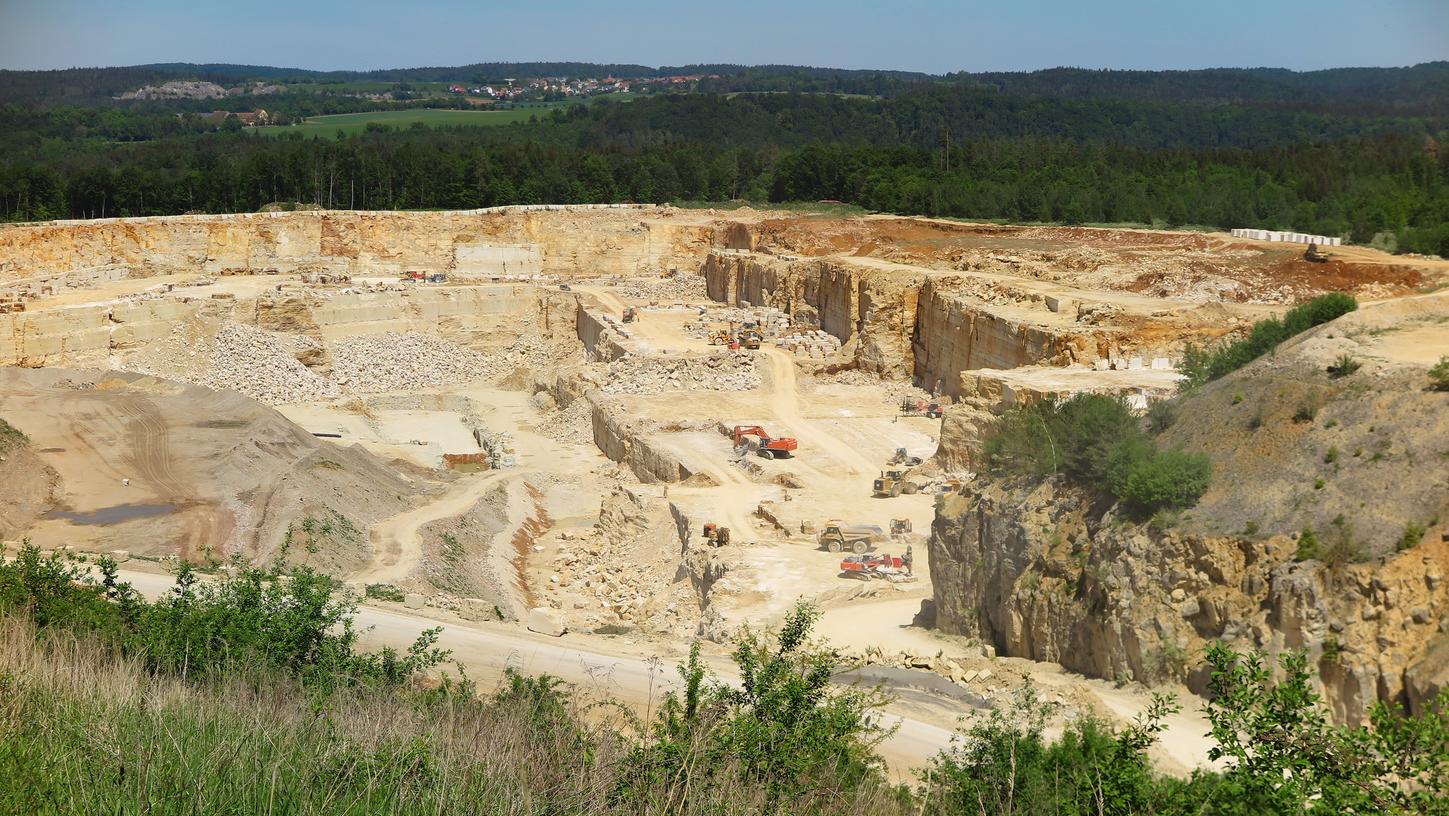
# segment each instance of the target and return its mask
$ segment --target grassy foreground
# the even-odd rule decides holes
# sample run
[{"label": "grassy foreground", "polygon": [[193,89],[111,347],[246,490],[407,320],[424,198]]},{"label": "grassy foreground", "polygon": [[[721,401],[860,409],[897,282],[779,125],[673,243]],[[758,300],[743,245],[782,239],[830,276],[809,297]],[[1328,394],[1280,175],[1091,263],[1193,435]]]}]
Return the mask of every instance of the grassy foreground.
[{"label": "grassy foreground", "polygon": [[874,715],[886,700],[877,692],[835,686],[838,658],[809,639],[815,611],[797,606],[776,634],[743,634],[733,654],[738,683],[708,678],[696,649],[679,669],[683,683],[644,720],[613,700],[585,698],[553,678],[513,675],[486,693],[461,676],[428,679],[446,659],[428,632],[406,652],[360,653],[350,624],[355,608],[324,575],[243,569],[217,583],[199,583],[184,566],[171,593],[148,603],[116,580],[115,565],[102,560],[98,581],[67,562],[26,547],[13,561],[0,557],[0,814],[83,814],[751,814],[1053,814],[1449,814],[1449,712],[1407,718],[1387,706],[1374,710],[1372,728],[1337,728],[1328,723],[1300,654],[1282,662],[1280,681],[1258,656],[1210,649],[1214,700],[1207,708],[1224,770],[1175,779],[1156,773],[1146,755],[1174,703],[1159,697],[1142,720],[1118,730],[1089,718],[1070,724],[1058,739],[1045,737],[1050,709],[1028,690],[1014,707],[973,720],[912,786],[889,783],[875,748],[887,735]]}]

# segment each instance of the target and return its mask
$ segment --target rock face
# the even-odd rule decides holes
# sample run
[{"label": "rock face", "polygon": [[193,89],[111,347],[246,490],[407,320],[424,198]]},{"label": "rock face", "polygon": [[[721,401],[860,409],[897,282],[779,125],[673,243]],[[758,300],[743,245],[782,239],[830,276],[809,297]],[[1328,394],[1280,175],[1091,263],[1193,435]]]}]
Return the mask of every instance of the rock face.
[{"label": "rock face", "polygon": [[492,210],[426,213],[319,211],[129,218],[14,226],[0,229],[0,279],[55,279],[92,275],[97,268],[117,269],[122,277],[253,269],[339,274],[397,274],[413,270],[451,273],[457,276],[526,276],[542,272],[597,275],[634,274],[696,264],[711,242],[714,229],[707,221],[680,217],[666,208],[517,207]]},{"label": "rock face", "polygon": [[1181,679],[1200,692],[1208,679],[1200,668],[1202,647],[1211,640],[1274,654],[1305,649],[1319,668],[1324,691],[1340,721],[1359,723],[1367,706],[1380,699],[1420,706],[1445,683],[1446,635],[1440,630],[1449,602],[1443,571],[1449,560],[1449,543],[1435,540],[1372,563],[1329,566],[1317,561],[1294,562],[1296,543],[1289,538],[1214,537],[1125,523],[1060,484],[1050,482],[1031,488],[987,483],[940,503],[929,546],[937,626],[945,632],[981,637],[1004,655],[1056,662],[1092,677],[1145,680]]}]

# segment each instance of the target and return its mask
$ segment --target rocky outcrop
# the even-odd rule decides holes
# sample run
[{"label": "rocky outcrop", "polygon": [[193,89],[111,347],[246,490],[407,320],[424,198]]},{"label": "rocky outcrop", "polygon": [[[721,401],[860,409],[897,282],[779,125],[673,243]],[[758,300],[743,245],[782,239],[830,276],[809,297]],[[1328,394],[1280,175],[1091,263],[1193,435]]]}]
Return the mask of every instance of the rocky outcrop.
[{"label": "rocky outcrop", "polygon": [[1444,682],[1445,625],[1449,618],[1449,592],[1442,573],[1449,562],[1449,543],[1435,540],[1372,563],[1329,566],[1317,561],[1294,561],[1295,542],[1287,537],[1207,536],[1129,523],[1050,480],[1036,487],[984,483],[940,503],[929,546],[937,625],[943,631],[982,638],[1004,655],[1056,662],[1092,677],[1145,680],[1181,679],[1200,692],[1208,680],[1201,666],[1202,647],[1211,640],[1274,654],[1305,649],[1319,669],[1323,689],[1338,720],[1356,724],[1373,701],[1390,700],[1420,707]]},{"label": "rocky outcrop", "polygon": [[1008,369],[1025,365],[1091,362],[1107,354],[1110,345],[1099,332],[1086,329],[1052,327],[1032,322],[1022,307],[988,303],[955,291],[947,280],[929,280],[921,287],[918,314],[912,340],[915,381],[936,393],[958,396],[961,392],[961,373],[973,369]]}]

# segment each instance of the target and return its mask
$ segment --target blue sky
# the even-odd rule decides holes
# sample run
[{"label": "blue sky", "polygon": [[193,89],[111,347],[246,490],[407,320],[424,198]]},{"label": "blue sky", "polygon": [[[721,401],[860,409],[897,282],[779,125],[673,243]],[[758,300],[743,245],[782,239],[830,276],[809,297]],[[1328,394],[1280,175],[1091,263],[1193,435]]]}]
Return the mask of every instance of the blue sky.
[{"label": "blue sky", "polygon": [[994,0],[859,2],[848,0],[758,0],[595,2],[569,0],[497,2],[334,0],[0,0],[0,68],[52,68],[182,61],[260,64],[321,69],[363,69],[521,60],[569,60],[657,65],[699,62],[784,63],[853,68],[889,68],[926,71],[1026,70],[1064,65],[1101,68],[1193,68],[1231,66],[1275,66],[1302,70],[1342,66],[1392,66],[1449,58],[1449,0],[1220,0],[1216,2],[1169,0]]}]

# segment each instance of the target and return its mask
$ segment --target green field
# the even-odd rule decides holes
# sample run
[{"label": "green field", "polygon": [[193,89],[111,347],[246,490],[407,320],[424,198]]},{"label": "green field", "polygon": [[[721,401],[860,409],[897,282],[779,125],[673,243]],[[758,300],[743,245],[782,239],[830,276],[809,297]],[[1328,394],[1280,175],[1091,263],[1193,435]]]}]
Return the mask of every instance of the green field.
[{"label": "green field", "polygon": [[550,107],[539,106],[487,111],[430,109],[378,111],[310,117],[301,124],[257,128],[262,132],[271,134],[298,133],[306,137],[320,136],[331,137],[340,132],[349,135],[363,132],[369,123],[377,123],[397,128],[404,128],[420,122],[430,126],[495,126],[527,121],[531,116],[548,114]]}]

